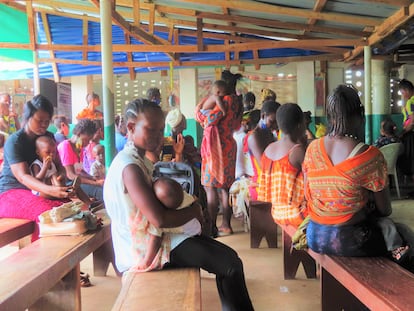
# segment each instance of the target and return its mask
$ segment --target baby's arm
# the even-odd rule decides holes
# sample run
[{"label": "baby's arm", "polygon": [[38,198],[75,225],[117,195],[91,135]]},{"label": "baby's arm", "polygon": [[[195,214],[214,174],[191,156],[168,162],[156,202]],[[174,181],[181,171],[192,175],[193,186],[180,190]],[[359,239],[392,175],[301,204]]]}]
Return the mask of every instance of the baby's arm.
[{"label": "baby's arm", "polygon": [[218,107],[219,107],[225,117],[226,114],[226,111],[224,105],[224,104],[221,97],[219,96],[214,96],[215,98],[215,102]]},{"label": "baby's arm", "polygon": [[151,234],[150,233],[150,238],[148,242],[148,246],[147,251],[143,260],[138,266],[139,271],[140,270],[144,270],[151,266],[161,246],[162,238],[162,236],[158,236]]},{"label": "baby's arm", "polygon": [[46,158],[43,162],[43,166],[41,167],[37,164],[33,164],[31,167],[32,174],[35,178],[39,180],[43,180],[45,178],[46,174],[51,162],[51,158]]}]

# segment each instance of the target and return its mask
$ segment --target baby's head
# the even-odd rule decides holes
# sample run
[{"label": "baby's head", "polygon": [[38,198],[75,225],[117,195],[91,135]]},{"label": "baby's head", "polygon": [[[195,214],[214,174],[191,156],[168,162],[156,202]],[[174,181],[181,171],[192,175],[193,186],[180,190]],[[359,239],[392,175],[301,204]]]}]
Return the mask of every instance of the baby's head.
[{"label": "baby's head", "polygon": [[103,164],[104,164],[105,160],[104,150],[104,146],[100,144],[96,144],[93,148],[92,150],[94,159],[99,162]]},{"label": "baby's head", "polygon": [[159,177],[153,184],[154,193],[158,199],[162,204],[168,208],[175,209],[179,207],[183,201],[184,197],[183,189],[180,184],[176,181],[170,178],[166,177]]},{"label": "baby's head", "polygon": [[47,158],[47,157],[51,157],[51,159],[53,159],[56,152],[56,143],[55,141],[52,137],[48,136],[39,136],[36,140],[35,145],[36,143],[36,154],[38,155],[39,159],[43,160]]},{"label": "baby's head", "polygon": [[395,123],[392,119],[388,118],[381,122],[381,134],[384,136],[394,136],[396,135],[397,127]]},{"label": "baby's head", "polygon": [[218,80],[213,83],[212,90],[213,95],[220,96],[224,96],[226,95],[227,85],[225,81],[221,80]]}]

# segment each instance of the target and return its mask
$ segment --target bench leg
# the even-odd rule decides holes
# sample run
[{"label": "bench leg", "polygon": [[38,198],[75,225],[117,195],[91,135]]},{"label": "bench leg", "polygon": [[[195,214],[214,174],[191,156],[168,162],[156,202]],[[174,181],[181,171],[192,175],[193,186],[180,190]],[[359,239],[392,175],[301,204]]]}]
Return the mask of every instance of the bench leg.
[{"label": "bench leg", "polygon": [[78,263],[75,268],[62,278],[48,293],[41,297],[38,301],[28,308],[29,311],[80,311],[81,309],[80,277],[80,266]]},{"label": "bench leg", "polygon": [[107,272],[110,262],[113,266],[117,275],[120,276],[120,274],[117,270],[115,265],[113,245],[112,243],[112,239],[110,239],[110,240],[106,242],[93,252],[93,262],[94,276],[107,276]]},{"label": "bench leg", "polygon": [[291,237],[284,231],[282,231],[283,250],[284,262],[284,276],[285,280],[295,279],[300,262],[302,264],[307,278],[316,278],[316,263],[312,257],[305,251],[301,250],[299,251],[295,249],[291,250],[291,243],[292,245]]},{"label": "bench leg", "polygon": [[339,282],[328,272],[325,269],[321,268],[321,306],[322,311],[350,310],[355,311],[369,311],[369,309],[365,306]]},{"label": "bench leg", "polygon": [[267,202],[252,201],[249,208],[250,210],[250,242],[251,248],[258,248],[263,237],[265,237],[269,248],[277,248],[278,245],[277,240],[277,225],[275,224],[271,215],[271,204]]}]

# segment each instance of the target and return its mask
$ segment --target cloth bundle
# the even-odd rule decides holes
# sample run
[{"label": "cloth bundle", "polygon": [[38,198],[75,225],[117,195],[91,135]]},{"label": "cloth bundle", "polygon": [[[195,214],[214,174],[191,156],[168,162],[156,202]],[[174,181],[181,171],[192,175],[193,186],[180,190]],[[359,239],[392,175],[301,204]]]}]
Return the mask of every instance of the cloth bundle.
[{"label": "cloth bundle", "polygon": [[80,208],[84,205],[82,202],[68,202],[45,212],[39,215],[39,236],[41,237],[57,235],[77,235],[82,234],[89,230],[95,230],[100,224],[98,219],[94,214],[89,211],[84,211]]}]

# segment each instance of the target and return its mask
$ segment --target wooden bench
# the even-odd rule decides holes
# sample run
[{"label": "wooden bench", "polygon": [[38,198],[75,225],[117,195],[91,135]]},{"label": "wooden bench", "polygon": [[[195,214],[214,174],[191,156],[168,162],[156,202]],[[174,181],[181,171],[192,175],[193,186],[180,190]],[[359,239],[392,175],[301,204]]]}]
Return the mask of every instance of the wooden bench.
[{"label": "wooden bench", "polygon": [[269,248],[277,248],[278,244],[277,237],[277,224],[275,224],[271,215],[271,203],[259,201],[249,201],[250,225],[250,248],[257,248],[260,246],[261,240],[265,237]]},{"label": "wooden bench", "polygon": [[27,236],[32,234],[34,230],[34,222],[29,220],[22,219],[6,218],[0,218],[0,248],[11,243],[19,240]]},{"label": "wooden bench", "polygon": [[389,259],[382,257],[343,257],[318,254],[309,249],[305,251],[296,251],[290,252],[291,246],[291,238],[297,229],[292,226],[280,226],[283,231],[284,275],[287,280],[295,277],[300,262],[302,262],[306,273],[308,277],[316,277],[315,261],[320,265],[321,297],[322,311],[341,310],[379,310],[383,311],[390,310],[414,310],[414,301],[411,296],[414,292],[414,275]]},{"label": "wooden bench", "polygon": [[111,311],[127,311],[131,310],[138,311],[158,310],[181,311],[197,311],[201,310],[201,289],[200,272],[198,268],[182,268],[178,269],[168,269],[157,271],[142,273],[130,273],[125,276],[121,290]]},{"label": "wooden bench", "polygon": [[110,254],[103,256],[105,250],[112,249],[110,225],[106,225],[96,231],[77,236],[55,236],[42,238],[21,249],[0,262],[0,310],[25,310],[60,311],[76,311],[81,309],[80,284],[80,261],[93,252],[102,256],[94,256],[94,264],[97,263],[97,270],[101,275],[105,275],[106,269],[112,259]]}]

